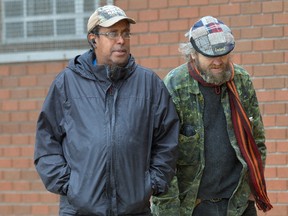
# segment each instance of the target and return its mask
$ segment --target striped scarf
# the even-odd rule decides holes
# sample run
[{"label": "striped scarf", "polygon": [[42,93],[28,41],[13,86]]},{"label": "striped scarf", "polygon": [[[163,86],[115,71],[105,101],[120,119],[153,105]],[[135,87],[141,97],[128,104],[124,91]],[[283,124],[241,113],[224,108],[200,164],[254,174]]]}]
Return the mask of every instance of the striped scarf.
[{"label": "striped scarf", "polygon": [[[234,129],[235,136],[239,146],[241,152],[243,157],[248,165],[249,173],[250,180],[251,190],[255,199],[258,209],[264,211],[264,212],[269,211],[272,207],[267,194],[265,181],[264,176],[264,170],[259,150],[252,134],[252,130],[250,122],[242,105],[235,85],[233,81],[234,75],[234,67],[231,62],[231,76],[230,81],[226,82],[228,90],[229,100],[230,105],[231,109],[232,121]],[[190,63],[188,63],[189,72],[192,77],[203,85],[208,86],[219,88],[219,86],[205,82],[201,76],[198,70]]]}]

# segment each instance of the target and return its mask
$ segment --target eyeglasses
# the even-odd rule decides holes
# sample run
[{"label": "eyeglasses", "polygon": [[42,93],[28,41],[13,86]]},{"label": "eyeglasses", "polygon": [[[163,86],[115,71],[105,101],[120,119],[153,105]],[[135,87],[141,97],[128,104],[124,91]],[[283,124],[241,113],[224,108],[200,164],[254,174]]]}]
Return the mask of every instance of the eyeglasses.
[{"label": "eyeglasses", "polygon": [[125,31],[121,33],[117,32],[108,32],[104,33],[102,32],[98,32],[97,35],[103,35],[112,40],[116,40],[119,39],[120,35],[123,39],[130,39],[132,34],[129,32]]}]

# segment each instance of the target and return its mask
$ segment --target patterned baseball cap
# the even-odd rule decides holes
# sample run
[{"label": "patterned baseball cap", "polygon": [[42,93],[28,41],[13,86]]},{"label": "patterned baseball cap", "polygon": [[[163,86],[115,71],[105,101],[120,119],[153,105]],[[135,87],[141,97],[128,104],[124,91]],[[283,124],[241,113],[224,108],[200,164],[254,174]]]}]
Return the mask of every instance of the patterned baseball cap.
[{"label": "patterned baseball cap", "polygon": [[109,27],[122,20],[126,19],[129,23],[134,24],[136,23],[135,20],[129,17],[127,17],[124,11],[118,7],[113,5],[108,5],[101,7],[97,8],[93,14],[90,17],[87,24],[87,31],[89,32],[93,29],[98,25],[102,27]]},{"label": "patterned baseball cap", "polygon": [[211,16],[205,16],[199,20],[192,26],[190,30],[187,34],[191,43],[195,50],[205,56],[212,57],[222,56],[227,54],[231,52],[235,47],[235,43],[234,38],[230,29],[230,28],[221,21]]}]

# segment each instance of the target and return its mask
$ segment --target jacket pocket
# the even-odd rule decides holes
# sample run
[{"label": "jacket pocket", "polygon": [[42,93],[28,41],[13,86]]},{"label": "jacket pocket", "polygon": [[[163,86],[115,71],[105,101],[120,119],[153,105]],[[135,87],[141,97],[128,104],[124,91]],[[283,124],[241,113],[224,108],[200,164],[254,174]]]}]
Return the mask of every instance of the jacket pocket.
[{"label": "jacket pocket", "polygon": [[194,133],[193,136],[186,136],[182,134],[179,134],[179,145],[178,147],[179,155],[177,163],[180,165],[196,165],[198,164],[200,160],[200,156],[201,150],[200,148],[201,146],[199,142],[200,142],[200,137],[199,133]]}]

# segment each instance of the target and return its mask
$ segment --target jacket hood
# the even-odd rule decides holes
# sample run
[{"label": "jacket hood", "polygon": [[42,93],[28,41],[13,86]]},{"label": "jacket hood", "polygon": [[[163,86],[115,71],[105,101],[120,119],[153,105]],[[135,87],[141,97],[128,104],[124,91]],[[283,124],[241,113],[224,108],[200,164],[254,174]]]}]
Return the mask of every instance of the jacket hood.
[{"label": "jacket hood", "polygon": [[74,72],[85,78],[93,80],[97,80],[96,79],[104,81],[108,79],[109,80],[113,82],[117,81],[121,79],[127,79],[135,70],[137,65],[133,56],[131,54],[128,61],[128,62],[125,67],[120,67],[115,65],[109,66],[111,65],[93,65],[93,62],[96,57],[94,52],[91,48],[90,50],[86,52],[81,55],[76,56],[75,58],[70,60],[68,66],[66,66]]}]

